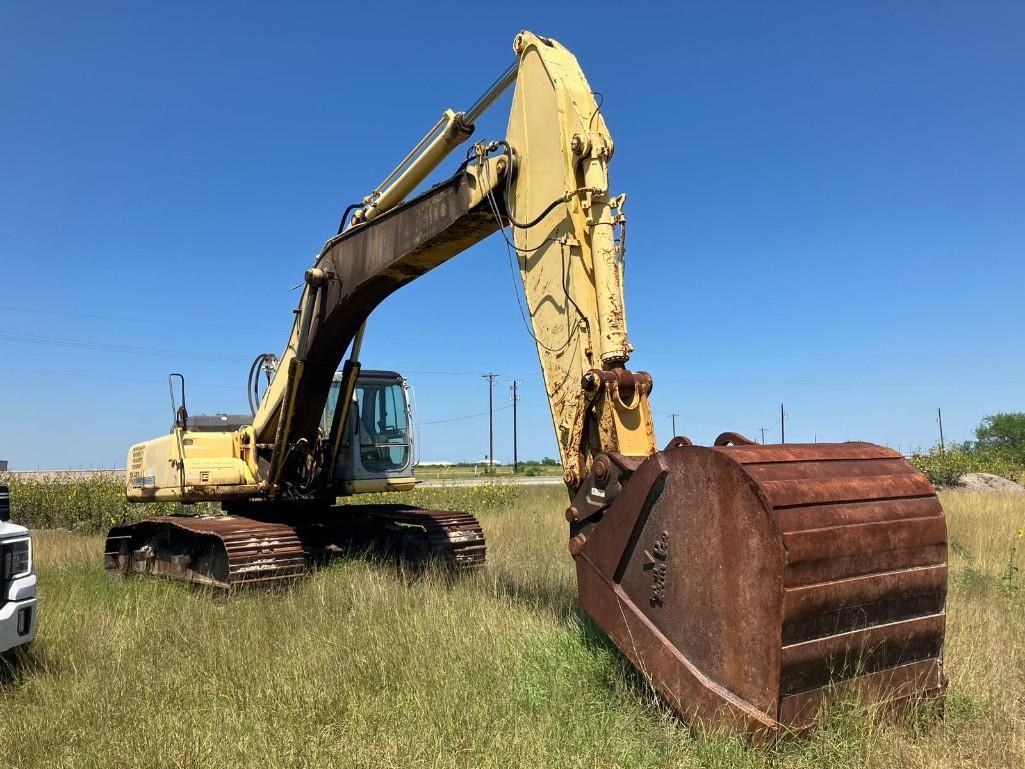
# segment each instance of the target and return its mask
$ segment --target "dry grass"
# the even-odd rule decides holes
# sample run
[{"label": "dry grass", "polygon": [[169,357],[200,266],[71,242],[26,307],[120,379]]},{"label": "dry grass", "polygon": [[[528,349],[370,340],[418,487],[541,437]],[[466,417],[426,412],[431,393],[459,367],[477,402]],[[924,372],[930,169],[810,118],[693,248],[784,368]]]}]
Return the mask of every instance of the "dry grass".
[{"label": "dry grass", "polygon": [[434,574],[417,580],[363,559],[337,563],[287,593],[244,595],[227,601],[170,583],[108,580],[99,570],[100,537],[41,531],[36,539],[42,601],[40,634],[28,657],[0,683],[0,767],[427,767],[498,766],[869,767],[1017,767],[1025,765],[1025,594],[1020,586],[1017,532],[1025,526],[1025,499],[991,494],[945,493],[952,543],[947,668],[951,683],[945,718],[938,720],[927,710],[900,723],[878,723],[853,707],[837,708],[811,739],[770,750],[749,748],[739,740],[696,738],[677,722],[577,610],[571,562],[565,551],[564,499],[556,489],[524,489],[511,505],[481,515],[490,543],[490,566],[482,573],[456,583]]}]

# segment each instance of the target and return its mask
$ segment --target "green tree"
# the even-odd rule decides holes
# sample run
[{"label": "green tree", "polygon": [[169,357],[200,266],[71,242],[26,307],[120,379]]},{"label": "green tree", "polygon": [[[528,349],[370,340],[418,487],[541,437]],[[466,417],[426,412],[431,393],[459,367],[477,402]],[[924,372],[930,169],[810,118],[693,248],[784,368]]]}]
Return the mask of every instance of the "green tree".
[{"label": "green tree", "polygon": [[979,448],[985,448],[1003,451],[1017,455],[1025,455],[1025,412],[1008,412],[985,416],[975,431]]}]

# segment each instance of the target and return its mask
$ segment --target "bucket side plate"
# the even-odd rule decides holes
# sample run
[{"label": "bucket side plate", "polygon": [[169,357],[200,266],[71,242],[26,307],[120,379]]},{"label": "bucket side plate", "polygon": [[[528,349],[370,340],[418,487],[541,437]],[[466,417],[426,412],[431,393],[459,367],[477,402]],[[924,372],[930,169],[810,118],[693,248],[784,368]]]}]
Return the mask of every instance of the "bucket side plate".
[{"label": "bucket side plate", "polygon": [[929,482],[895,452],[868,443],[773,446],[677,446],[645,459],[605,511],[577,530],[570,547],[576,559],[581,605],[687,722],[723,723],[745,732],[772,735],[809,726],[828,697],[857,691],[872,701],[896,702],[942,694],[945,685],[941,663],[946,585],[946,531],[941,507]]}]

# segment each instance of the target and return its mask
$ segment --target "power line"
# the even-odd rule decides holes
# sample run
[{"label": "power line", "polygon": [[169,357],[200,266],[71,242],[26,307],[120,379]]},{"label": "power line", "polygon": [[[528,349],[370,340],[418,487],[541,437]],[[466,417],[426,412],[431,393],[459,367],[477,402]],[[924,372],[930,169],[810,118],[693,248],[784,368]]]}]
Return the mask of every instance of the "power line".
[{"label": "power line", "polygon": [[[0,371],[35,374],[75,379],[80,378],[129,383],[141,383],[167,385],[165,380],[98,375],[81,372],[67,372],[16,367],[1,366]],[[195,387],[238,390],[239,386],[231,385],[193,382],[189,381],[189,388]]]},{"label": "power line", "polygon": [[[403,373],[445,376],[479,376],[479,371],[444,370],[430,369],[419,369],[400,366],[397,369]],[[528,381],[536,384],[541,382],[540,378],[517,375],[517,381],[521,382]]]},{"label": "power line", "polygon": [[[722,430],[725,429],[732,429],[736,424],[726,424],[722,422],[714,422],[687,415],[676,413],[676,416],[686,421],[692,422]],[[673,417],[673,412],[658,410],[651,410],[656,414],[660,414],[664,416]]]},{"label": "power line", "polygon": [[452,376],[477,376],[478,372],[476,371],[437,370],[433,369],[420,369],[401,367],[402,374],[411,373],[425,375]]},{"label": "power line", "polygon": [[[249,357],[220,353],[192,351],[130,345],[102,340],[53,337],[15,332],[0,331],[0,341],[114,353],[185,360],[191,359],[204,362],[249,362]],[[407,368],[390,364],[405,374],[452,376],[478,376],[478,371]],[[520,376],[519,381],[541,381],[535,378]]]},{"label": "power line", "polygon": [[192,359],[207,362],[237,362],[246,361],[245,357],[206,352],[173,350],[161,348],[153,348],[119,344],[97,341],[44,336],[11,332],[0,332],[0,341],[5,341],[77,349],[179,359]]},{"label": "power line", "polygon": [[265,331],[269,333],[275,331],[267,327],[242,326],[175,319],[167,320],[146,315],[129,315],[123,316],[85,313],[6,306],[0,306],[0,312],[24,313],[40,315],[114,321],[122,323],[174,326],[174,327],[189,326],[251,332],[255,330]]},{"label": "power line", "polygon": [[[420,422],[420,425],[435,425],[468,420],[485,416],[493,412],[485,411],[477,413],[458,417],[424,422]],[[494,412],[498,412],[510,409],[512,406],[504,406],[494,409]]]},{"label": "power line", "polygon": [[[689,385],[745,387],[749,386],[772,387],[813,387],[894,388],[898,389],[930,387],[937,388],[962,388],[965,382],[949,382],[936,379],[910,378],[899,381],[893,380],[857,380],[853,379],[837,380],[767,380],[740,378],[724,379],[699,379],[664,377],[659,377],[658,382]],[[994,386],[1007,383],[1018,383],[1014,376],[998,380],[993,378],[974,381],[973,386]]]},{"label": "power line", "polygon": [[[83,378],[97,380],[127,383],[138,383],[166,385],[166,381],[155,379],[123,377],[91,374],[80,372],[55,371],[16,367],[0,366],[0,371],[35,374],[65,378]],[[468,420],[488,415],[488,411],[456,417],[418,423],[422,425],[436,425]],[[189,381],[189,388],[204,388],[232,390],[239,390],[239,386]],[[493,409],[496,412],[508,410],[513,407],[509,405]]]}]

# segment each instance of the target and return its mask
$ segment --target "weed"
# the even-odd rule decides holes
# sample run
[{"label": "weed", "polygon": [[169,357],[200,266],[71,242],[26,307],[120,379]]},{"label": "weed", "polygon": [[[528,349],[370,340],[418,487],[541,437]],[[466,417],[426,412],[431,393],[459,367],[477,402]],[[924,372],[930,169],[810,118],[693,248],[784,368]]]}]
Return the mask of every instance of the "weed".
[{"label": "weed", "polygon": [[444,509],[473,505],[488,536],[489,564],[484,570],[456,582],[431,573],[410,581],[386,565],[365,559],[340,560],[287,592],[243,594],[226,601],[170,582],[106,578],[101,567],[102,537],[64,531],[37,531],[36,550],[40,581],[40,631],[28,654],[0,682],[0,766],[22,769],[41,767],[457,767],[745,767],[749,769],[945,767],[1000,769],[1025,765],[1025,590],[1007,594],[999,585],[1008,564],[1007,532],[1025,527],[1025,499],[1012,495],[954,492],[942,494],[951,540],[964,550],[951,564],[945,669],[951,681],[943,718],[927,707],[881,722],[856,702],[837,703],[808,738],[761,749],[723,733],[692,734],[578,608],[572,562],[566,554],[565,493],[549,487],[465,493],[462,489],[418,490],[408,499]]}]

